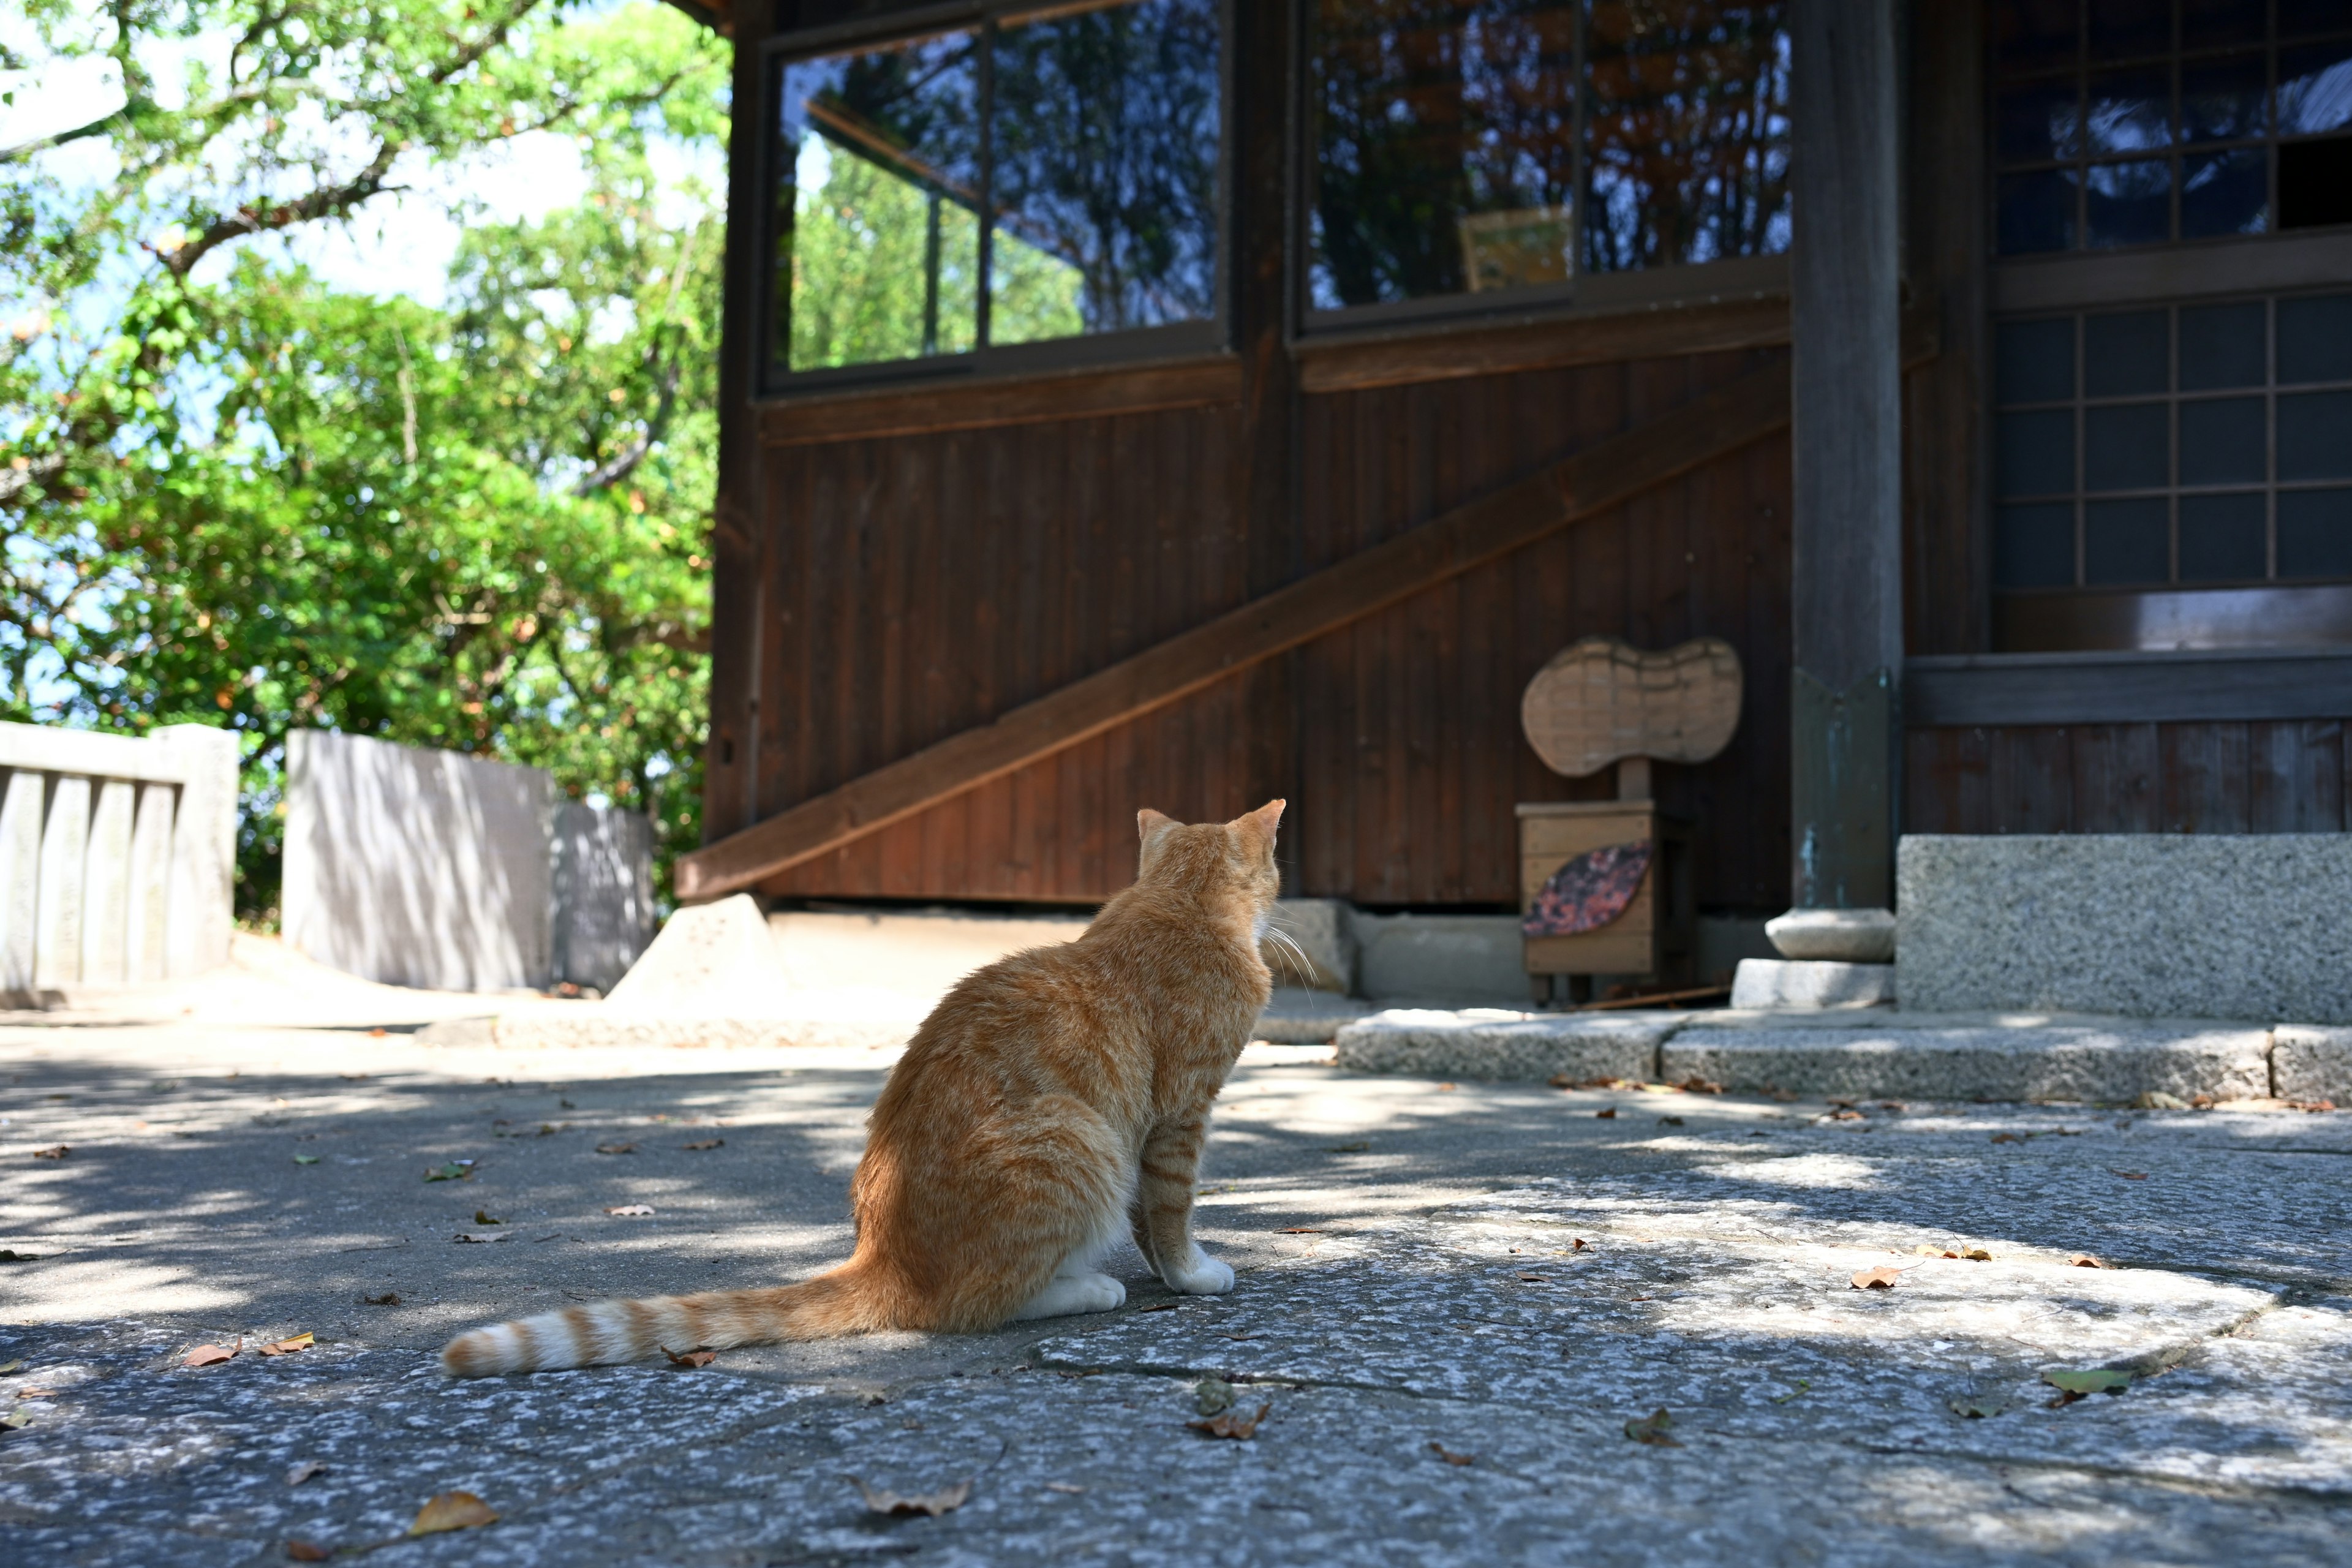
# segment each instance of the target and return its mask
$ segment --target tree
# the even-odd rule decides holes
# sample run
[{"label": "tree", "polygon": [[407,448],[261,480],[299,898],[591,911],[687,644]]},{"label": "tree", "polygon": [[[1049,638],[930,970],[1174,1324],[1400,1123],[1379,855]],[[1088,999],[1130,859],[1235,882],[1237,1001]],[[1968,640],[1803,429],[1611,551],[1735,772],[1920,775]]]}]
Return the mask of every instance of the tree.
[{"label": "tree", "polygon": [[[541,0],[484,8],[405,0],[354,7],[212,0],[119,0],[100,13],[37,0],[32,15],[52,61],[110,59],[124,89],[121,108],[0,156],[0,287],[16,326],[0,353],[0,708],[10,717],[131,730],[202,717],[248,737],[243,907],[274,904],[278,779],[288,730],[313,724],[550,766],[566,789],[653,809],[669,851],[697,841],[721,222],[704,191],[665,224],[650,156],[656,141],[714,146],[725,137],[726,48],[676,12],[646,2],[589,18]],[[480,222],[466,235],[444,308],[338,292],[259,240],[346,217],[436,164],[536,130],[577,136],[590,195],[538,224]],[[77,142],[103,147],[100,177],[66,167]],[[172,84],[157,62],[194,59]]]}]

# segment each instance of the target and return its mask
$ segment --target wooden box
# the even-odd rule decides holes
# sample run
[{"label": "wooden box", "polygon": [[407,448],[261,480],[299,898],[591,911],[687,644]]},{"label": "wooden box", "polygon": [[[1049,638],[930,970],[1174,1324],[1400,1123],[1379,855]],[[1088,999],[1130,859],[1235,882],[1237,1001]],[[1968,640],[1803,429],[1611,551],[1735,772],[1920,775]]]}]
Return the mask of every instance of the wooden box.
[{"label": "wooden box", "polygon": [[1659,813],[1651,800],[1577,803],[1523,803],[1518,805],[1520,910],[1530,909],[1545,883],[1568,859],[1600,847],[1647,838],[1655,844],[1652,863],[1635,897],[1619,919],[1595,930],[1570,935],[1523,938],[1524,963],[1529,975],[1596,974],[1673,977],[1688,965],[1695,948],[1695,913],[1691,886],[1688,824]]}]

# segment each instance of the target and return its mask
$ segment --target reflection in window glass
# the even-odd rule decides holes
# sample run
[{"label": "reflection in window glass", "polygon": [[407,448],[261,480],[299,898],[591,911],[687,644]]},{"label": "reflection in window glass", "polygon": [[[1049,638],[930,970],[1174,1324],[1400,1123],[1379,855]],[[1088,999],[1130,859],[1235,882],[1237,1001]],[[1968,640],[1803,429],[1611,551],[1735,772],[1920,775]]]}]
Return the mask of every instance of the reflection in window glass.
[{"label": "reflection in window glass", "polygon": [[996,35],[992,127],[995,226],[992,244],[990,342],[1007,343],[1208,320],[1216,306],[1220,32],[1217,0],[1146,0],[1138,4],[1054,7],[1034,19],[1007,18]]},{"label": "reflection in window glass", "polygon": [[860,54],[790,64],[782,73],[782,146],[790,172],[780,195],[777,295],[783,307],[780,331],[785,367],[796,371],[969,353],[977,342],[979,255],[976,37],[961,32]]},{"label": "reflection in window glass", "polygon": [[1589,199],[1583,253],[1587,268],[1602,271],[1783,252],[1789,246],[1788,163],[1789,45],[1782,4],[1717,4],[1694,0],[1594,0],[1587,41]]},{"label": "reflection in window glass", "polygon": [[1312,9],[1308,91],[1314,166],[1309,216],[1309,296],[1313,308],[1326,310],[1567,281],[1574,258],[1576,5],[1549,0],[1319,0]]}]

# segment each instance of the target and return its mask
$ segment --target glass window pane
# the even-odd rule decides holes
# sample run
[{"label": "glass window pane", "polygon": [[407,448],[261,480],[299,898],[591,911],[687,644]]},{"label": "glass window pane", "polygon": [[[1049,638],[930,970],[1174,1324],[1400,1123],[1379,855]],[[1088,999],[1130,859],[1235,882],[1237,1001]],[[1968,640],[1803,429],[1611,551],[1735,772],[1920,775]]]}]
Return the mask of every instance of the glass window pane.
[{"label": "glass window pane", "polygon": [[1999,323],[1996,331],[1996,397],[2002,405],[2069,400],[2074,395],[2074,318],[2063,317],[2050,320]]},{"label": "glass window pane", "polygon": [[2002,255],[2032,254],[2073,248],[2076,240],[2075,186],[2070,171],[2052,170],[2001,177],[1998,183],[1998,247]]},{"label": "glass window pane", "polygon": [[2278,379],[2283,385],[2352,379],[2352,293],[2279,300],[2276,305]]},{"label": "glass window pane", "polygon": [[1995,512],[1994,566],[1995,584],[2006,588],[2061,587],[2075,584],[2075,560],[2073,505],[2062,502],[1999,507]]},{"label": "glass window pane", "polygon": [[2342,42],[2282,49],[2279,56],[2278,84],[2279,125],[2282,135],[2324,132],[2352,124],[2352,38]]},{"label": "glass window pane", "polygon": [[2168,160],[2160,159],[2094,166],[2086,171],[2086,241],[2092,247],[2103,247],[2161,242],[2170,237],[2171,165]]},{"label": "glass window pane", "polygon": [[2281,493],[2278,498],[2278,576],[2301,579],[2352,577],[2352,489]]},{"label": "glass window pane", "polygon": [[2074,490],[2074,424],[2072,411],[2055,411],[2000,415],[1996,421],[1996,463],[1998,493],[2004,497],[2067,494]]},{"label": "glass window pane", "polygon": [[2260,386],[2265,383],[2266,342],[2264,307],[2258,301],[2211,306],[2184,307],[2179,312],[2179,385],[2185,391]]},{"label": "glass window pane", "polygon": [[1309,288],[1313,307],[1326,310],[1566,280],[1574,263],[1575,4],[1505,0],[1319,0],[1312,12],[1308,84],[1314,152]]},{"label": "glass window pane", "polygon": [[874,51],[789,64],[783,68],[781,99],[785,236],[779,247],[780,357],[795,371],[971,352],[976,343],[978,272],[977,56],[974,34],[960,32]]},{"label": "glass window pane", "polygon": [[2161,488],[2168,482],[2170,466],[2167,408],[2162,403],[2087,408],[2084,417],[2084,489],[2092,491]]},{"label": "glass window pane", "polygon": [[2078,7],[2075,0],[1999,0],[1994,8],[1993,26],[1996,59],[2004,70],[2032,69],[2075,63],[2078,40]]},{"label": "glass window pane", "polygon": [[2167,312],[2161,310],[2090,316],[2084,321],[2085,393],[2092,397],[2145,395],[2163,393],[2169,388]]},{"label": "glass window pane", "polygon": [[2263,55],[2253,53],[2184,62],[2181,74],[2181,135],[2188,142],[2242,139],[2263,135],[2265,124],[2266,73]]},{"label": "glass window pane", "polygon": [[1587,31],[1587,217],[1583,265],[1604,271],[1783,252],[1788,248],[1789,49],[1781,4],[1714,4],[1702,0],[1594,0]]},{"label": "glass window pane", "polygon": [[2336,136],[2324,139],[2285,142],[2278,147],[2279,182],[2278,226],[2284,231],[2352,223],[2352,136]]},{"label": "glass window pane", "polygon": [[2183,47],[2196,48],[2239,43],[2259,43],[2263,40],[2266,19],[2263,5],[2243,0],[2183,0],[2181,27]]},{"label": "glass window pane", "polygon": [[2264,403],[2261,397],[2185,401],[2179,405],[2179,481],[2183,486],[2246,482],[2260,483],[2267,477],[2267,432]]},{"label": "glass window pane", "polygon": [[2179,501],[2179,579],[2183,582],[2259,581],[2267,575],[2267,550],[2264,496],[2258,493],[2185,496]]},{"label": "glass window pane", "polygon": [[2282,37],[2292,37],[2316,32],[2343,32],[2347,26],[2342,0],[2278,0],[2279,30]]},{"label": "glass window pane", "polygon": [[2158,497],[2139,500],[2095,501],[2085,504],[2084,525],[2084,582],[2088,586],[2162,584],[2169,579],[2169,550],[2167,501]]},{"label": "glass window pane", "polygon": [[2093,154],[2158,151],[2170,144],[2170,68],[2158,66],[2090,74],[2084,118],[2086,144]]},{"label": "glass window pane", "polygon": [[2268,152],[2263,147],[2246,147],[2212,154],[2192,154],[2183,159],[2181,226],[2184,239],[2264,232],[2268,226],[2267,190]]},{"label": "glass window pane", "polygon": [[2164,52],[2171,44],[2171,5],[2168,0],[2089,0],[2089,55],[2094,59],[2126,58]]},{"label": "glass window pane", "polygon": [[991,129],[995,217],[991,244],[990,342],[1008,343],[1209,320],[1216,304],[1221,31],[1216,0],[1134,0],[1125,4],[1059,7],[1034,20],[1005,23],[996,33]]},{"label": "glass window pane", "polygon": [[2281,395],[2277,399],[2276,443],[2278,479],[2285,481],[2352,478],[2352,391]]},{"label": "glass window pane", "polygon": [[2003,163],[2031,163],[2070,158],[2079,155],[2077,80],[2074,76],[2036,80],[2004,89],[1995,103],[1997,153]]}]

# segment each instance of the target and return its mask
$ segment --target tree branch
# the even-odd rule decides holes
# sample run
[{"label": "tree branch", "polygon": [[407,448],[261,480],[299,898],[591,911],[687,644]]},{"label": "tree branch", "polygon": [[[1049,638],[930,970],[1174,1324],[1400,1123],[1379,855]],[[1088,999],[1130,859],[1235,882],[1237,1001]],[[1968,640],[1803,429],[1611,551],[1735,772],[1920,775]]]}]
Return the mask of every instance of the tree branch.
[{"label": "tree branch", "polygon": [[587,497],[617,483],[630,475],[650,453],[651,447],[662,438],[674,408],[680,378],[680,367],[673,362],[663,374],[656,407],[639,439],[581,479],[574,488],[574,495]]}]

